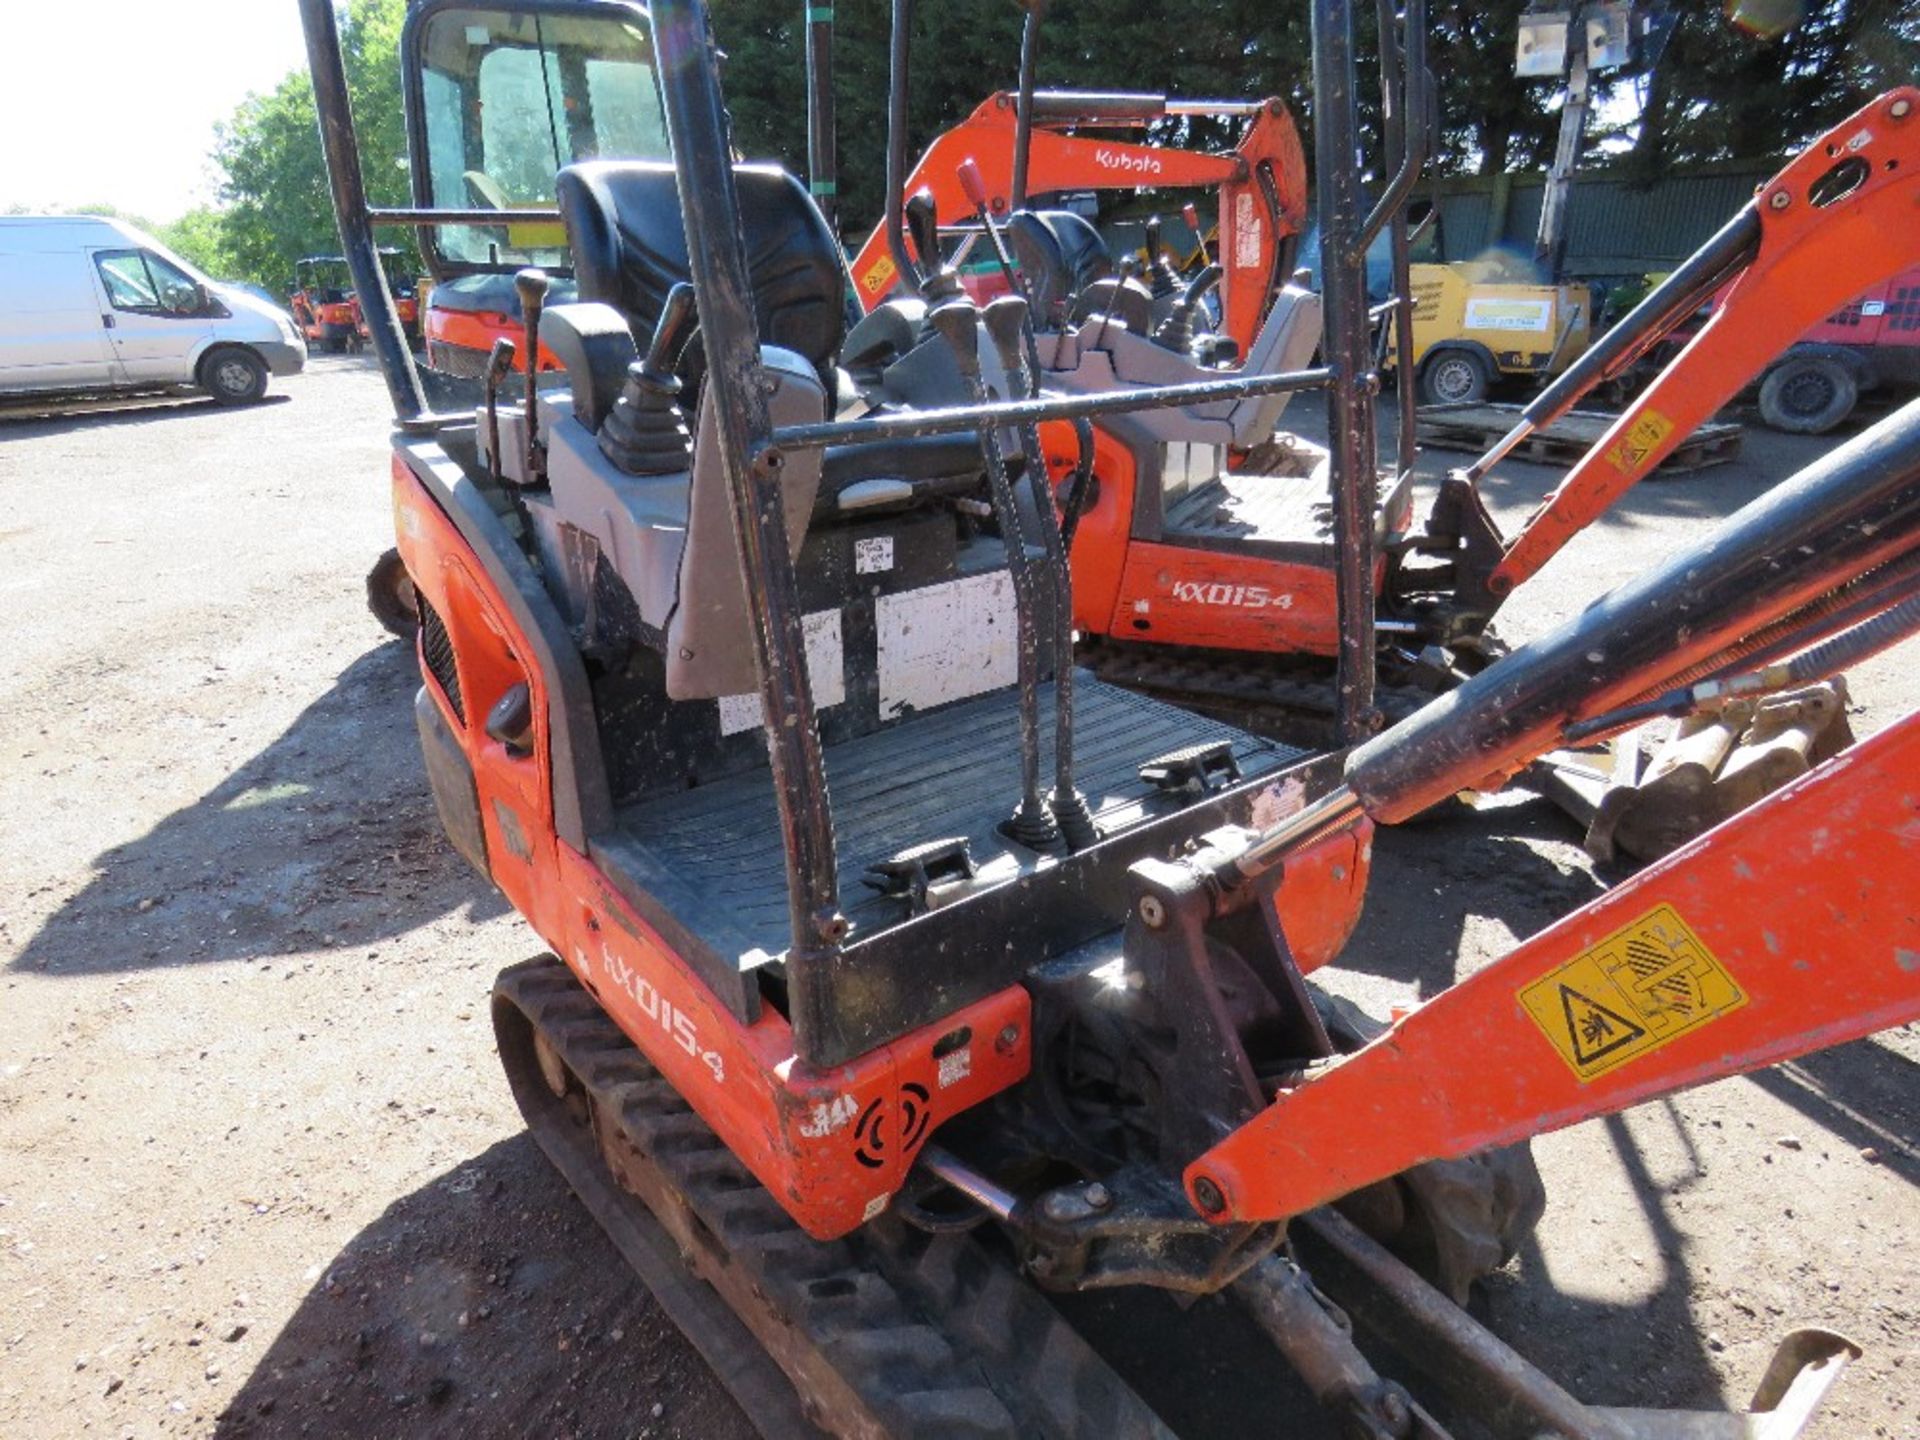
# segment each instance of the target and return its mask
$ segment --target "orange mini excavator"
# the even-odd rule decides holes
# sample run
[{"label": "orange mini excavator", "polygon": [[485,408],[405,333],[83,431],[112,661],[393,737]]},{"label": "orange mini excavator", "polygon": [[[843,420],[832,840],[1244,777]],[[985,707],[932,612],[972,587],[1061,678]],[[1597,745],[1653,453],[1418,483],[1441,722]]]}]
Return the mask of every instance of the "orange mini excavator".
[{"label": "orange mini excavator", "polygon": [[[1039,90],[991,94],[966,120],[938,136],[907,174],[906,192],[930,196],[937,225],[948,228],[972,221],[982,212],[1004,225],[1033,193],[1206,189],[1218,197],[1213,252],[1219,256],[1218,329],[1243,352],[1251,346],[1276,292],[1291,276],[1295,239],[1307,226],[1307,181],[1304,155],[1292,116],[1279,98],[1250,101],[1186,100],[1151,94]],[[1112,138],[1110,132],[1140,130],[1169,119],[1220,119],[1244,122],[1238,143],[1228,152],[1207,152]],[[900,287],[900,274],[883,225],[877,225],[852,259],[852,272],[861,305],[869,311]],[[1173,288],[1171,273],[1159,287],[1163,262],[1156,236],[1149,236],[1145,282],[1152,288]],[[979,183],[970,185],[959,178],[970,160]]]},{"label": "orange mini excavator", "polygon": [[[1411,469],[1414,366],[1401,354],[1397,461],[1372,492],[1379,703],[1387,718],[1402,716],[1497,653],[1486,626],[1510,593],[1822,317],[1920,259],[1920,229],[1906,223],[1920,179],[1920,128],[1865,131],[1855,115],[1809,145],[1731,222],[1525,410],[1514,433],[1445,483],[1423,522],[1415,513]],[[1330,684],[1326,662],[1339,650],[1339,544],[1323,451],[1278,431],[1285,394],[1249,401],[1163,409],[1146,418],[1096,418],[1093,475],[1073,535],[1073,615],[1082,659],[1106,679],[1290,738],[1367,734],[1379,717],[1358,717]],[[1217,105],[1025,89],[994,97],[932,145],[903,183],[903,193],[946,228],[973,216],[1034,306],[1035,360],[1045,390],[1084,396],[1306,367],[1323,337],[1320,297],[1280,280],[1276,244],[1303,224],[1297,140],[1277,101],[1246,106],[1258,116],[1233,157],[1166,152],[1165,175],[1108,184],[1192,184],[1209,164],[1221,189],[1222,258],[1257,235],[1266,279],[1230,292],[1226,313],[1246,317],[1223,352],[1194,307],[1151,298],[1153,277],[1123,278],[1094,228],[1066,211],[1006,216],[1026,191],[1091,185],[1100,140],[1055,129],[1223,109]],[[1648,353],[1719,291],[1715,315],[1514,537],[1502,536],[1479,500],[1478,483],[1515,445]],[[1430,100],[1423,45],[1416,35],[1391,65],[1404,69],[1408,103],[1388,110],[1390,184],[1363,224],[1363,241],[1393,225],[1394,295],[1374,315],[1410,308],[1404,223],[1393,210],[1425,155]],[[931,240],[886,256],[884,224],[861,250],[855,271],[894,287]],[[1040,427],[1047,467],[1062,485],[1076,471],[1078,437],[1059,424]],[[1232,265],[1193,276],[1188,288],[1231,283]],[[1344,445],[1373,454],[1372,437],[1335,436]],[[1256,216],[1251,233],[1228,228],[1240,213]],[[1031,45],[1023,56],[1023,85],[1031,83]]]},{"label": "orange mini excavator", "polygon": [[[1432,1440],[1483,1432],[1596,1440],[1792,1440],[1858,1350],[1827,1331],[1788,1336],[1741,1413],[1626,1410],[1580,1403],[1456,1303],[1530,1233],[1544,1202],[1524,1143],[1538,1132],[1920,1017],[1920,717],[1907,715],[1384,1026],[1322,992],[1365,895],[1372,828],[1507,775],[1567,735],[1628,724],[1645,696],[1815,677],[1920,629],[1920,402],[1892,416],[1537,641],[1357,748],[1302,750],[1074,672],[1069,559],[1037,428],[1130,421],[1292,392],[1322,397],[1335,437],[1373,433],[1351,0],[1315,0],[1313,45],[1325,282],[1323,365],[1042,394],[1025,296],[977,307],[948,267],[917,269],[915,335],[851,398],[840,250],[804,186],[776,166],[737,163],[702,0],[418,0],[402,36],[403,81],[431,203],[399,215],[367,207],[331,0],[300,0],[335,210],[394,406],[393,510],[420,617],[417,729],[439,815],[452,841],[521,913],[547,952],[498,976],[492,1001],[502,1063],[534,1136],[766,1435],[1164,1437],[1170,1428],[1068,1296],[1107,1289],[1127,1329],[1192,1377],[1250,1356],[1213,1395],[1216,1433],[1246,1434],[1284,1405],[1275,1378],[1291,1373],[1347,1437]],[[515,160],[549,167],[580,298],[545,309],[541,273],[518,276],[527,329],[563,359],[563,387],[504,387],[462,412],[429,408],[377,262],[373,225],[469,225],[460,179],[474,105],[455,82],[518,70],[588,82]],[[1341,686],[1370,703],[1376,561],[1368,456],[1336,442],[1324,466],[1336,513]],[[1844,157],[1786,177],[1786,210],[1830,193],[1832,172],[1912,128],[1910,90],[1863,109]],[[583,156],[597,124],[653,105],[664,114],[670,162]],[[1354,1319],[1430,1375],[1419,1394],[1373,1368]],[[903,113],[911,0],[895,0],[894,113]],[[1426,15],[1419,0],[1385,28],[1388,47],[1411,47]]]}]

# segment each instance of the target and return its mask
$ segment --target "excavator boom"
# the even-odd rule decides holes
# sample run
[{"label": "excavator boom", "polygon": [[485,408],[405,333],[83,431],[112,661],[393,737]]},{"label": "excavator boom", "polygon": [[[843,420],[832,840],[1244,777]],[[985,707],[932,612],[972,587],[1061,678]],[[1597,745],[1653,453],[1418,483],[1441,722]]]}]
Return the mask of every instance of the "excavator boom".
[{"label": "excavator boom", "polygon": [[[1904,86],[1875,99],[1812,144],[1760,190],[1740,221],[1721,234],[1758,232],[1748,262],[1735,273],[1711,316],[1687,345],[1620,416],[1511,539],[1486,583],[1501,598],[1536,573],[1571,539],[1656,468],[1682,441],[1730,400],[1788,345],[1855,296],[1920,261],[1920,89]],[[1580,397],[1572,384],[1554,408],[1563,412]],[[1535,423],[1530,420],[1493,451],[1496,456]],[[1596,367],[1579,378],[1588,387],[1606,376]],[[1482,459],[1469,473],[1482,474],[1491,462]]]},{"label": "excavator boom", "polygon": [[[1027,185],[1033,195],[1066,191],[1207,188],[1219,193],[1217,258],[1226,272],[1221,283],[1223,328],[1246,352],[1279,284],[1284,281],[1285,240],[1306,228],[1307,189],[1304,153],[1291,114],[1277,97],[1253,102],[1175,100],[1157,96],[1046,90],[1036,93]],[[1011,213],[1016,134],[1016,96],[1010,91],[990,95],[966,120],[937,137],[908,174],[905,192],[931,191],[939,225],[971,221],[976,209],[958,178],[960,166],[971,158],[980,172],[991,214],[1002,221]],[[1138,129],[1171,116],[1223,116],[1248,119],[1246,131],[1232,152],[1205,152],[1071,133],[1077,129]],[[898,277],[881,224],[874,229],[852,261],[855,290],[869,311],[894,290]]]}]

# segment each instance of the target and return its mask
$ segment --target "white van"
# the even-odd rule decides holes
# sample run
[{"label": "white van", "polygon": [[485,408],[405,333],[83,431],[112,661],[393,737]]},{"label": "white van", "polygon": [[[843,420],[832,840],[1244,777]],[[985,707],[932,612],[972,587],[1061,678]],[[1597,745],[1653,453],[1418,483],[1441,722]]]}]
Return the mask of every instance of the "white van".
[{"label": "white van", "polygon": [[223,404],[242,404],[261,398],[270,374],[285,376],[303,369],[306,344],[286,313],[236,288],[220,286],[144,233],[117,220],[82,216],[0,217],[0,396],[57,392],[92,393],[197,385]]}]

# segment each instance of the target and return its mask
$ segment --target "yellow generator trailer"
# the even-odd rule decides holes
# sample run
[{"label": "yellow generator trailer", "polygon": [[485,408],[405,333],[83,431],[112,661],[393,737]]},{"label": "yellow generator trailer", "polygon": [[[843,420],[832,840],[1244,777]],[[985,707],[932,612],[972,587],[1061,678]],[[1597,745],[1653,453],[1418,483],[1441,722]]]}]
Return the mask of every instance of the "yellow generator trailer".
[{"label": "yellow generator trailer", "polygon": [[1410,280],[1414,303],[1414,355],[1424,404],[1461,404],[1483,400],[1496,376],[1552,377],[1584,353],[1589,343],[1589,290],[1582,284],[1544,284],[1512,276],[1513,266],[1491,260],[1410,266]]}]

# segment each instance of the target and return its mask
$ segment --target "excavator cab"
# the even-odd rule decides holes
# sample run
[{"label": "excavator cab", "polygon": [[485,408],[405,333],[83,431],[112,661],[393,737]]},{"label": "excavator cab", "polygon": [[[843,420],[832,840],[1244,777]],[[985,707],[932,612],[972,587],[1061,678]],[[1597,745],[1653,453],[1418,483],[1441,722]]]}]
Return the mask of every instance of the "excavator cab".
[{"label": "excavator cab", "polygon": [[[1132,424],[1306,389],[1328,399],[1342,678],[1365,715],[1371,686],[1373,530],[1365,523],[1372,423],[1349,5],[1316,7],[1317,125],[1341,169],[1319,187],[1328,263],[1322,367],[1049,395],[1033,356],[1051,330],[1019,295],[976,306],[949,265],[916,265],[917,333],[868,391],[843,385],[849,351],[838,246],[808,189],[786,171],[734,156],[708,15],[699,0],[419,4],[402,39],[403,65],[422,69],[440,17],[611,23],[648,36],[671,161],[555,155],[551,206],[510,221],[559,227],[579,298],[558,304],[538,268],[517,272],[525,352],[559,356],[564,384],[515,383],[497,348],[480,405],[430,408],[377,263],[375,224],[484,228],[466,203],[381,213],[366,205],[331,0],[301,0],[337,218],[394,405],[393,514],[420,615],[415,726],[449,839],[525,918],[547,951],[498,977],[492,1005],[502,1064],[537,1140],[767,1434],[1161,1436],[1160,1417],[1047,1295],[1127,1288],[1230,1297],[1350,1435],[1447,1440],[1442,1421],[1368,1362],[1345,1315],[1305,1273],[1298,1238],[1331,1253],[1329,1269],[1462,1394],[1536,1433],[1669,1437],[1755,1433],[1752,1417],[1609,1412],[1580,1406],[1454,1304],[1529,1233],[1542,1203],[1524,1139],[1536,1130],[1920,1012],[1907,967],[1798,964],[1799,949],[1832,932],[1791,884],[1710,910],[1730,857],[1693,850],[1664,862],[1672,890],[1615,894],[1387,1028],[1319,992],[1308,977],[1341,950],[1364,893],[1373,820],[1400,820],[1721,647],[1755,620],[1920,544],[1920,422],[1792,485],[1622,600],[1357,749],[1300,749],[1102,682],[1071,663],[1071,531],[1095,474],[1094,417]],[[1815,860],[1775,840],[1853,784],[1849,920],[1880,933],[1903,923],[1914,831],[1893,780],[1920,744],[1911,724],[1765,807],[1765,847],[1805,881]],[[1782,1351],[1755,1403],[1790,1438],[1854,1350],[1817,1333]],[[1633,1033],[1625,1051],[1565,1048],[1561,976]],[[1041,428],[1074,437],[1067,509],[1059,510]],[[1433,1047],[1441,1007],[1472,1024],[1474,1064]],[[911,4],[895,0],[896,51],[911,32]],[[906,255],[905,215],[893,214],[889,251]],[[1385,1245],[1419,1257],[1437,1291]]]},{"label": "excavator cab", "polygon": [[[552,216],[556,171],[567,162],[605,158],[666,159],[669,151],[649,35],[628,16],[491,6],[427,6],[415,23],[419,58],[404,74],[410,152],[422,160],[413,167],[414,202],[421,206],[467,213],[468,221],[424,230],[423,254],[434,279],[423,324],[429,364],[436,372],[472,382],[481,379],[495,340],[520,335],[524,323],[511,277],[520,266],[539,265],[549,273],[554,302],[570,298],[572,264],[563,227]],[[557,369],[558,359],[549,353],[537,357],[539,369]],[[525,355],[515,352],[513,367],[525,370]]]}]

